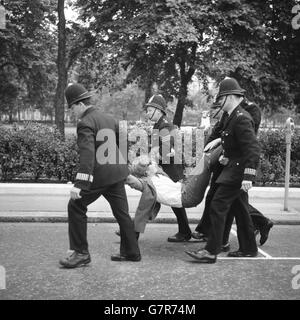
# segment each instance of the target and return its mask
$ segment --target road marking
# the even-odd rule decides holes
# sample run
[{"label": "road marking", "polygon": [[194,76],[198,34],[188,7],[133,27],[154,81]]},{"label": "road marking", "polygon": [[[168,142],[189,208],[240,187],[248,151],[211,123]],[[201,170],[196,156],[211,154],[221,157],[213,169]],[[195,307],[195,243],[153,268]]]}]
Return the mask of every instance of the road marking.
[{"label": "road marking", "polygon": [[[262,254],[265,257],[218,257],[218,260],[300,260],[300,257],[273,257],[264,251],[259,248],[258,247],[258,252]],[[231,232],[232,234],[237,237],[237,233],[232,227]]]},{"label": "road marking", "polygon": [[[262,254],[265,258],[270,259],[273,257],[267,253],[259,248],[258,247],[258,252]],[[231,233],[235,236],[237,237],[237,232],[233,229],[231,229]]]},{"label": "road marking", "polygon": [[300,260],[300,257],[273,257],[269,258],[265,257],[218,257],[218,260]]}]

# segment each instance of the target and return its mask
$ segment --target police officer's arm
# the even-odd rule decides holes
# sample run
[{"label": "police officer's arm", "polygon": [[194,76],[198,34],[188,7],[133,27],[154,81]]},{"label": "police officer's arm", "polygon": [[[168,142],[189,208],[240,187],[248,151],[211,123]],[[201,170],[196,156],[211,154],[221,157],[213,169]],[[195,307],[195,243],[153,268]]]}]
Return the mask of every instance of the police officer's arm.
[{"label": "police officer's arm", "polygon": [[252,119],[245,115],[241,114],[238,117],[235,128],[235,138],[237,139],[239,147],[242,152],[243,162],[245,167],[244,172],[243,181],[242,185],[246,185],[251,187],[253,182],[255,181],[256,173],[256,169],[259,163],[260,153],[260,146],[254,131],[254,124]]},{"label": "police officer's arm", "polygon": [[77,136],[78,134],[77,143],[79,148],[79,152],[80,160],[79,170],[76,176],[74,187],[85,190],[89,190],[90,186],[93,181],[93,174],[95,162],[95,135],[94,130],[80,121],[77,128]]}]

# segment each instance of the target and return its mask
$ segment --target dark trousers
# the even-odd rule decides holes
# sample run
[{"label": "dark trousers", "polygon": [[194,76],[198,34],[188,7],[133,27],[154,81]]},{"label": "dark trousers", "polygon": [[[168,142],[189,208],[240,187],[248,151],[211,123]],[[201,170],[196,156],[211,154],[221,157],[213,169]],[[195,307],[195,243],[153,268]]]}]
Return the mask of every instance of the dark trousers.
[{"label": "dark trousers", "polygon": [[179,233],[186,235],[190,235],[191,234],[191,230],[188,223],[188,220],[186,212],[184,208],[176,208],[172,207],[172,209],[177,218],[178,228]]},{"label": "dark trousers", "polygon": [[210,217],[209,214],[210,208],[210,204],[216,191],[218,186],[216,183],[212,182],[206,196],[205,201],[205,205],[203,213],[201,218],[196,228],[195,229],[196,231],[201,233],[208,237],[210,231],[211,225]]},{"label": "dark trousers", "polygon": [[205,249],[212,254],[219,254],[221,251],[221,247],[223,243],[224,229],[225,229],[226,219],[230,209],[232,208],[235,216],[237,227],[237,233],[240,250],[246,253],[253,253],[257,251],[257,247],[254,234],[254,228],[248,210],[248,194],[240,189],[240,185],[236,187],[232,186],[219,184],[216,189],[210,204],[209,214],[211,225],[207,243]]},{"label": "dark trousers", "polygon": [[[261,231],[267,224],[270,220],[264,216],[261,212],[252,206],[253,205],[248,204],[248,208],[251,219],[255,230]],[[234,208],[232,208],[229,213],[227,217],[224,234],[223,243],[224,244],[226,244],[229,240],[230,232],[233,222],[235,215]]]},{"label": "dark trousers", "polygon": [[[203,213],[201,218],[198,224],[195,229],[196,231],[201,233],[208,237],[211,225],[209,214],[209,207],[217,186],[216,184],[212,184],[207,194],[205,201],[205,205]],[[269,220],[268,218],[264,216],[261,212],[254,207],[248,203],[248,208],[250,217],[251,217],[254,229],[260,231],[265,227]],[[223,244],[226,244],[229,240],[230,232],[233,222],[235,214],[231,209],[227,216],[224,233]]]},{"label": "dark trousers", "polygon": [[128,212],[128,205],[124,181],[95,190],[86,191],[82,190],[81,193],[82,198],[74,200],[70,199],[68,206],[69,239],[70,243],[70,249],[83,253],[88,252],[87,229],[87,206],[95,201],[102,195],[103,195],[110,205],[114,216],[119,224],[121,237],[120,250],[120,254],[130,256],[139,255],[140,253],[134,229],[134,224]]}]

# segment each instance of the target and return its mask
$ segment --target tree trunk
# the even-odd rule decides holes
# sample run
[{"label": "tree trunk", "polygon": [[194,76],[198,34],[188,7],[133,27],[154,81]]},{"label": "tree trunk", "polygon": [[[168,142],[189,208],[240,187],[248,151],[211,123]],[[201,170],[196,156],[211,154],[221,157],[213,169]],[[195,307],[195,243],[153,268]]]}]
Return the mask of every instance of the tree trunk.
[{"label": "tree trunk", "polygon": [[67,82],[66,57],[66,37],[64,8],[64,4],[65,0],[58,0],[57,10],[58,14],[58,50],[57,61],[58,77],[58,81],[56,91],[54,105],[55,103],[55,123],[59,131],[64,138],[64,100],[65,102],[64,92]]},{"label": "tree trunk", "polygon": [[187,83],[183,82],[185,83],[181,83],[181,86],[179,90],[178,100],[174,117],[173,122],[173,124],[177,125],[180,129],[181,126],[183,114],[183,112],[185,105],[187,94]]},{"label": "tree trunk", "polygon": [[187,62],[186,55],[187,57],[187,49],[182,47],[179,51],[178,58],[178,62],[180,69],[180,73],[181,83],[179,91],[178,100],[174,117],[173,122],[173,124],[177,125],[180,129],[182,121],[183,113],[183,112],[185,105],[186,100],[188,91],[187,87],[189,82],[191,81],[192,77],[195,72],[195,67],[196,53],[197,45],[196,43],[192,45],[190,55],[189,63],[189,67],[187,73],[185,70]]}]

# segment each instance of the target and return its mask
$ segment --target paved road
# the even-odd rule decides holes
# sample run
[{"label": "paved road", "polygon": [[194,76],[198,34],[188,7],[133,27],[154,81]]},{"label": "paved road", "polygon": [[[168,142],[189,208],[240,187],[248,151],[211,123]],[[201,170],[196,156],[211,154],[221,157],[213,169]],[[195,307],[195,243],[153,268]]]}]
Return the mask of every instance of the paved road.
[{"label": "paved road", "polygon": [[[197,248],[201,245],[195,242],[174,244],[166,241],[167,237],[176,232],[177,226],[173,224],[148,224],[145,234],[141,236],[140,243],[143,259],[140,263],[128,262],[119,263],[110,261],[110,254],[118,252],[119,240],[114,233],[118,226],[112,223],[88,224],[88,231],[92,261],[90,266],[72,270],[59,269],[58,259],[64,256],[68,247],[67,224],[63,223],[0,223],[0,264],[6,268],[6,290],[0,290],[0,300],[5,299],[87,299],[108,300],[163,300],[176,299],[190,300],[213,299],[295,299],[300,300],[300,251],[299,242],[300,226],[274,226],[268,242],[261,248],[263,252],[259,255],[259,259],[245,260],[222,258],[214,265],[200,264],[189,258],[183,251]],[[233,250],[237,248],[236,238],[232,234],[231,241]],[[298,277],[292,273],[293,267],[298,273]],[[269,259],[265,258],[268,253]]]}]

